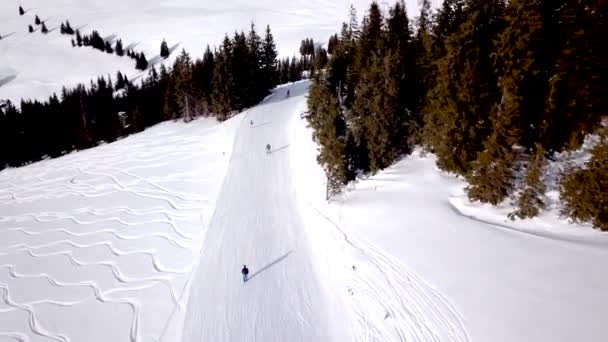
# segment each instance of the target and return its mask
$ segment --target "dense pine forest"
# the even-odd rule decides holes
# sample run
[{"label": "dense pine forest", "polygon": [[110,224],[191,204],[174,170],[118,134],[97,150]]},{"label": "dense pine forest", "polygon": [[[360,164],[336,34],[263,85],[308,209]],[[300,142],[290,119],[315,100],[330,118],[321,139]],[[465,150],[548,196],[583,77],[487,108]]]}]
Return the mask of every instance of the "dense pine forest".
[{"label": "dense pine forest", "polygon": [[424,0],[417,20],[410,20],[403,1],[395,3],[386,14],[373,2],[360,23],[353,8],[348,22],[343,24],[340,34],[330,37],[328,45],[328,60],[314,60],[307,118],[321,149],[318,159],[326,172],[331,193],[338,193],[343,186],[360,174],[373,174],[387,167],[420,146],[436,155],[439,169],[464,177],[469,184],[466,190],[471,200],[496,205],[510,200],[515,206],[511,219],[535,217],[544,209],[546,167],[557,153],[581,148],[585,137],[593,133],[601,138],[583,167],[569,167],[560,177],[562,214],[576,221],[593,223],[599,229],[608,230],[608,142],[606,138],[608,79],[608,51],[601,42],[608,29],[608,2],[597,0],[556,1],[536,0],[445,0],[435,13],[431,11],[429,0]]},{"label": "dense pine forest", "polygon": [[[111,142],[166,120],[182,119],[188,121],[200,116],[214,116],[221,120],[225,120],[239,111],[258,103],[279,83],[299,80],[305,58],[279,61],[273,36],[268,26],[262,38],[253,25],[248,33],[237,32],[230,38],[227,34],[221,46],[213,51],[208,45],[202,58],[193,60],[184,49],[170,68],[162,65],[158,69],[145,63],[140,69],[147,69],[139,82],[132,82],[123,74],[118,72],[115,77],[101,77],[91,83],[88,87],[82,84],[70,89],[64,87],[60,95],[53,94],[47,101],[22,100],[19,109],[9,101],[0,101],[0,170],[6,167],[17,167],[49,157],[57,157],[74,150],[86,149],[104,142]],[[161,54],[166,54],[166,42],[161,43]],[[105,45],[100,37],[100,46]]]}]

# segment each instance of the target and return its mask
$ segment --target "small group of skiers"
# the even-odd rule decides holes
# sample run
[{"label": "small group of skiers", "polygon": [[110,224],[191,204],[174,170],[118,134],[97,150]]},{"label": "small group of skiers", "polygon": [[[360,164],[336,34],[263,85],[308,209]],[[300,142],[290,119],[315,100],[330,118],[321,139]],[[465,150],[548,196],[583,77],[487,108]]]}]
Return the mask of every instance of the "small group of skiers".
[{"label": "small group of skiers", "polygon": [[[266,146],[266,153],[269,154],[271,153],[271,146],[272,145],[268,144]],[[290,97],[290,90],[287,90],[286,95],[287,98]],[[253,126],[254,124],[253,120],[250,120],[250,126]]]}]

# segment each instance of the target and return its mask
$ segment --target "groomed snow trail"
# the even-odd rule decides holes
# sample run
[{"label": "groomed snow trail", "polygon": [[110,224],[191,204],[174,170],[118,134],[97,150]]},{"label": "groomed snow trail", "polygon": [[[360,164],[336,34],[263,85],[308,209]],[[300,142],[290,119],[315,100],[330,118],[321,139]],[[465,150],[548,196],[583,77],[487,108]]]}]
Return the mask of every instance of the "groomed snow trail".
[{"label": "groomed snow trail", "polygon": [[[183,341],[340,341],[345,339],[332,332],[332,325],[344,326],[338,317],[331,317],[327,293],[321,285],[312,263],[312,251],[294,201],[294,187],[289,170],[289,148],[288,123],[294,114],[294,101],[302,101],[307,88],[307,83],[297,83],[287,88],[281,88],[263,103],[247,112],[238,131],[230,163],[211,223],[201,252],[200,263],[191,283],[183,331]],[[241,273],[242,264],[247,264],[250,271],[250,281],[243,283]],[[272,153],[266,154],[266,143],[272,144]],[[284,97],[288,88],[292,94],[290,98]]]}]

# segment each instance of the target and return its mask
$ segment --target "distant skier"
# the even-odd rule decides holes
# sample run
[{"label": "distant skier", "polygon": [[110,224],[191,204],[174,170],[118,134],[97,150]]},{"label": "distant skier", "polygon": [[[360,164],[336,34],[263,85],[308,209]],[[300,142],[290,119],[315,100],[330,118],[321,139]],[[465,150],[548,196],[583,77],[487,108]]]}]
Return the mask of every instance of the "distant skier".
[{"label": "distant skier", "polygon": [[271,152],[271,145],[269,144],[266,145],[266,150],[267,154],[270,154]]},{"label": "distant skier", "polygon": [[246,266],[245,264],[242,269],[243,281],[244,282],[246,282],[248,279],[248,275],[249,271],[247,267]]},{"label": "distant skier", "polygon": [[289,98],[290,96],[290,90],[287,90],[286,97]]},{"label": "distant skier", "polygon": [[250,120],[250,125],[253,126],[253,120]]}]

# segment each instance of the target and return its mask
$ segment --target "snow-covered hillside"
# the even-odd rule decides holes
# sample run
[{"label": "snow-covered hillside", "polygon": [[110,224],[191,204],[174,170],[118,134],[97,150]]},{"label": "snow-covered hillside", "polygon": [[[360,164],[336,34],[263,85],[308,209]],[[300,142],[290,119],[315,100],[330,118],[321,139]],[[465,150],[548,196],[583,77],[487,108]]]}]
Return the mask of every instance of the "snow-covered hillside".
[{"label": "snow-covered hillside", "polygon": [[[134,68],[135,62],[125,56],[121,58],[88,48],[71,48],[70,36],[60,35],[58,26],[67,19],[76,28],[87,34],[97,29],[103,37],[109,40],[121,38],[124,45],[145,53],[148,59],[158,61],[161,40],[166,39],[170,47],[184,48],[195,57],[201,57],[206,45],[218,46],[226,33],[231,34],[236,30],[248,30],[252,21],[258,26],[258,32],[262,33],[268,23],[271,27],[281,56],[289,56],[298,53],[301,40],[309,36],[322,43],[341,28],[341,22],[347,19],[349,6],[352,2],[361,14],[369,6],[370,0],[347,1],[303,0],[280,2],[272,0],[253,1],[241,0],[213,1],[187,0],[151,1],[143,0],[108,0],[104,1],[90,0],[2,0],[0,4],[0,67],[0,99],[10,99],[16,103],[22,98],[46,99],[54,92],[60,92],[62,85],[73,86],[79,82],[88,83],[90,79],[100,76],[115,75],[118,70],[124,73],[132,80],[140,74]],[[28,23],[33,25],[36,13],[44,21],[51,32],[46,36],[37,31],[32,34],[27,32]],[[418,13],[416,0],[410,0],[407,5],[413,18]],[[18,14],[19,4],[27,11],[23,17]]]},{"label": "snow-covered hillside", "polygon": [[220,125],[213,119],[201,119],[187,125],[182,123],[165,123],[115,143],[41,162],[19,169],[8,169],[0,172],[0,341],[156,341],[165,331],[169,319],[183,296],[186,282],[195,267],[228,163],[234,134],[241,117],[237,117]]},{"label": "snow-covered hillside", "polygon": [[[608,257],[608,235],[574,226],[550,225],[545,221],[526,221],[518,224],[492,219],[484,207],[462,207],[462,182],[436,170],[433,157],[415,153],[384,172],[357,183],[329,204],[324,201],[324,175],[315,160],[316,148],[301,114],[306,110],[307,81],[278,88],[265,102],[222,124],[202,119],[189,124],[165,123],[115,143],[0,173],[0,339],[10,341],[407,341],[606,341],[608,333],[602,318],[608,313],[608,275],[604,270]],[[243,284],[239,270],[246,263],[252,273],[249,281]],[[272,144],[272,154],[265,153],[265,144]]]}]

